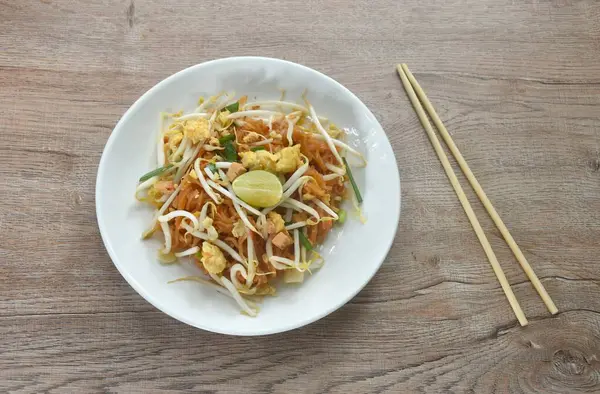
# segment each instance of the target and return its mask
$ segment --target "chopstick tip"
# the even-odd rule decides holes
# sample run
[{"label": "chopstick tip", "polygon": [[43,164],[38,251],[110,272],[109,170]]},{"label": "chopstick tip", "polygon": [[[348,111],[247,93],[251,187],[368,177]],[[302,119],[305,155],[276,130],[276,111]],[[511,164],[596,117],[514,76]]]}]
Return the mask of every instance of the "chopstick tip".
[{"label": "chopstick tip", "polygon": [[396,67],[397,74],[399,75],[401,79],[403,78],[404,74],[404,72],[402,68],[401,64],[397,64]]}]

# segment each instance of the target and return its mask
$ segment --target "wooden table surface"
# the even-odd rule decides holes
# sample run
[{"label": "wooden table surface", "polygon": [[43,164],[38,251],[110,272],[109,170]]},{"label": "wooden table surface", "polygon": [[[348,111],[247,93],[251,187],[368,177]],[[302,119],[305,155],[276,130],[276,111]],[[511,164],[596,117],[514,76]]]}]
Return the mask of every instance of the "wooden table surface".
[{"label": "wooden table surface", "polygon": [[[600,3],[596,0],[383,0],[379,1],[313,0],[294,2],[258,0],[182,1],[132,1],[2,0],[0,12],[0,392],[145,392],[185,390],[218,393],[515,392],[599,392],[600,382]],[[146,90],[175,71],[211,59],[239,55],[260,55],[292,60],[328,74],[357,94],[377,116],[392,143],[402,180],[402,213],[395,242],[379,273],[353,301],[321,321],[288,333],[258,338],[228,337],[198,330],[172,319],[147,303],[120,276],[106,253],[96,225],[94,191],[97,167],[105,143],[119,117]],[[397,62],[407,62],[433,102],[463,154],[561,311],[552,318],[462,175],[461,180],[530,323],[526,328],[519,327],[482,249],[403,90],[393,67]]]}]

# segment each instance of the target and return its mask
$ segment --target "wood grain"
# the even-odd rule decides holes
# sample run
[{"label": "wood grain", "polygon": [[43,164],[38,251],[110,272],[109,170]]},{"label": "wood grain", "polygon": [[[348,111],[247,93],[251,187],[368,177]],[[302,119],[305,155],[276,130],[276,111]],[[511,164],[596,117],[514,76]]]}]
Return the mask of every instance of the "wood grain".
[{"label": "wood grain", "polygon": [[[270,393],[461,392],[501,393],[599,392],[600,382],[600,3],[593,0],[549,0],[373,1],[311,0],[303,2],[224,0],[217,2],[2,0],[0,10],[0,392],[152,392],[195,391],[215,393],[264,392]],[[212,58],[239,55],[262,55],[292,60],[325,72],[352,90],[371,108],[389,135],[402,177],[402,217],[393,248],[379,273],[353,301],[327,318],[294,332],[259,338],[226,337],[191,328],[155,310],[124,282],[105,252],[96,225],[94,206],[95,175],[103,146],[120,116],[144,91],[175,71]],[[393,68],[397,62],[408,62],[479,180],[559,308],[559,316],[551,317],[471,190],[468,195],[531,325],[519,328],[477,240],[404,93]]]}]

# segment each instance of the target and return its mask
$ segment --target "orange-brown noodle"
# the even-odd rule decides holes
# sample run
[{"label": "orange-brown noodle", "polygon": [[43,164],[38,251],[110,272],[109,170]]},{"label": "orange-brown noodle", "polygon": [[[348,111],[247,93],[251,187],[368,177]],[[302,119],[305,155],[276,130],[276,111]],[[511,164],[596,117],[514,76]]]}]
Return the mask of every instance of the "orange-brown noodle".
[{"label": "orange-brown noodle", "polygon": [[[289,197],[308,206],[313,210],[295,210],[289,218],[289,207],[278,206],[273,210],[291,223],[306,223],[305,227],[299,229],[302,235],[302,245],[306,246],[307,239],[311,248],[303,248],[301,252],[309,254],[311,249],[324,241],[335,223],[330,213],[323,209],[323,203],[333,212],[340,212],[340,205],[348,193],[345,183],[348,179],[345,175],[336,176],[332,169],[345,173],[322,135],[305,112],[294,119],[291,145],[289,139],[290,117],[286,118],[283,113],[267,121],[249,116],[240,116],[234,122],[221,116],[221,109],[215,108],[211,114],[209,134],[198,146],[194,134],[186,134],[189,124],[174,122],[162,135],[162,147],[166,158],[173,157],[176,150],[189,161],[180,179],[174,179],[174,171],[164,173],[148,192],[148,200],[159,208],[177,187],[179,192],[161,215],[166,215],[175,211],[186,211],[199,218],[204,207],[219,238],[246,261],[248,257],[248,236],[252,239],[254,253],[257,263],[253,276],[248,269],[249,284],[240,272],[231,279],[232,266],[240,263],[229,253],[222,253],[226,259],[225,268],[220,271],[219,276],[243,284],[249,289],[256,289],[251,294],[273,294],[272,282],[284,271],[283,267],[267,258],[267,236],[264,223],[257,223],[256,215],[247,214],[246,226],[240,231],[240,217],[232,200],[212,189],[209,189],[223,200],[215,203],[198,177],[193,164],[198,158],[200,172],[210,165],[209,171],[215,171],[214,162],[225,162],[224,149],[216,140],[229,134],[239,159],[241,153],[261,148],[275,155],[285,148],[298,145],[306,168],[301,186]],[[178,216],[167,221],[171,239],[170,254],[177,254],[198,246],[198,252],[189,256],[206,275],[210,273],[201,260],[204,240],[191,234],[188,219]],[[298,262],[298,246],[293,243],[280,249],[274,242],[272,248],[272,255]],[[278,173],[283,184],[295,171]],[[294,240],[294,230],[282,229],[283,234]],[[194,157],[186,156],[196,145],[199,149]],[[310,211],[319,213],[320,220],[315,220]],[[247,221],[258,231],[248,231]],[[202,122],[194,125],[201,133]],[[344,153],[342,148],[336,148],[339,155]],[[247,106],[244,110],[260,109]],[[220,174],[226,173],[228,169],[222,168]],[[154,229],[162,229],[157,222]],[[239,101],[243,106],[246,97]],[[221,128],[212,129],[216,123]],[[229,184],[218,182],[225,187]],[[260,220],[267,220],[263,215]]]}]

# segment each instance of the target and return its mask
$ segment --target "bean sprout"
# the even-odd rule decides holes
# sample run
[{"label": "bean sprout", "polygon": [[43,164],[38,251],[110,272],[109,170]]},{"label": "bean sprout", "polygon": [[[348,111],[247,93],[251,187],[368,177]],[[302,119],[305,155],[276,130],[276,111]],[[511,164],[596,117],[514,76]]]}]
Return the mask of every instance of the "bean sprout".
[{"label": "bean sprout", "polygon": [[294,124],[290,119],[286,117],[286,118],[288,125],[287,135],[288,145],[291,146],[293,145],[293,138]]},{"label": "bean sprout", "polygon": [[332,217],[333,217],[334,220],[338,220],[339,218],[337,214],[328,206],[325,203],[318,199],[314,199],[314,203],[321,208]]},{"label": "bean sprout", "polygon": [[179,257],[183,257],[187,256],[192,255],[198,252],[201,249],[197,246],[195,246],[178,253],[175,253],[175,256],[179,258]]},{"label": "bean sprout", "polygon": [[179,145],[177,149],[173,154],[171,157],[171,161],[173,162],[178,161],[177,159],[186,151],[190,142],[190,141],[187,136],[184,136]]},{"label": "bean sprout", "polygon": [[179,168],[173,180],[174,183],[178,183],[186,172],[187,173],[189,167],[192,163],[193,158],[197,156],[201,148],[201,144],[198,144],[196,148],[188,155],[184,153],[184,157],[180,163]]},{"label": "bean sprout", "polygon": [[316,210],[309,206],[301,202],[291,198],[289,198],[281,205],[287,208],[292,208],[307,212],[308,213],[312,215],[318,221],[321,219],[320,216]]},{"label": "bean sprout", "polygon": [[311,119],[317,128],[317,129],[321,134],[324,138],[331,151],[338,162],[343,166],[344,164],[342,159],[334,145],[331,137],[327,131],[323,127],[320,122],[312,105],[309,104],[309,108],[311,116]]},{"label": "bean sprout", "polygon": [[[200,160],[201,159],[197,158],[194,164],[194,169],[199,180],[203,188],[209,196],[210,198],[214,200],[216,204],[220,204],[222,203],[222,199],[217,195],[213,192],[211,188],[207,182],[201,170],[200,169]],[[208,181],[211,182],[213,181]]]},{"label": "bean sprout", "polygon": [[325,167],[328,169],[334,173],[335,173],[341,176],[345,175],[345,168],[341,168],[326,162]]},{"label": "bean sprout", "polygon": [[[363,155],[359,152],[345,143],[337,139],[331,138],[332,141],[334,145],[343,149],[351,153],[356,156],[357,156],[362,160],[364,165],[368,164],[367,163],[367,162]],[[318,139],[321,140],[325,140],[325,139],[322,135],[318,134],[314,134],[313,137]]]},{"label": "bean sprout", "polygon": [[177,120],[177,121],[194,120],[201,118],[208,118],[210,115],[208,113],[200,112],[195,112],[173,118]]},{"label": "bean sprout", "polygon": [[206,166],[205,169],[205,171],[209,178],[214,181],[217,179],[216,175],[212,172],[208,166]]},{"label": "bean sprout", "polygon": [[[227,186],[230,183],[228,178],[224,172],[224,171],[219,168],[218,170],[219,176],[223,183],[225,183]],[[233,195],[233,192],[232,193]]]},{"label": "bean sprout", "polygon": [[165,240],[165,245],[162,251],[163,254],[169,254],[171,250],[172,242],[170,230],[168,223],[164,222],[160,222],[160,227],[163,232]]},{"label": "bean sprout", "polygon": [[159,179],[159,177],[158,176],[154,176],[141,183],[136,187],[136,194],[149,188],[155,184]]},{"label": "bean sprout", "polygon": [[292,230],[307,226],[308,223],[305,221],[301,221],[299,222],[293,223],[289,225],[285,226],[285,229],[289,231],[290,230]]},{"label": "bean sprout", "polygon": [[213,208],[213,217],[214,215],[214,211],[216,208],[216,207],[211,201],[204,203],[201,210],[199,219],[200,225],[202,228],[203,226],[203,221],[207,218],[208,214],[208,210],[209,206],[212,206]]},{"label": "bean sprout", "polygon": [[246,279],[246,286],[249,287],[252,285],[255,275],[256,271],[255,260],[254,245],[251,233],[249,229],[247,229],[247,252],[248,272],[248,276]]},{"label": "bean sprout", "polygon": [[292,220],[293,210],[292,208],[287,208],[286,211],[285,216],[284,218],[285,222],[290,222]]},{"label": "bean sprout", "polygon": [[183,210],[176,210],[171,212],[166,215],[160,216],[158,217],[158,221],[162,223],[163,222],[167,222],[177,217],[184,217],[190,220],[194,225],[193,227],[196,229],[199,228],[199,223],[197,218],[191,213],[187,211]]},{"label": "bean sprout", "polygon": [[145,230],[143,234],[143,238],[145,238],[148,234],[152,233],[155,226],[157,222],[159,216],[161,216],[167,209],[181,190],[182,185],[179,185],[164,203],[161,207],[155,214],[153,217],[150,227],[146,230]]},{"label": "bean sprout", "polygon": [[241,284],[237,278],[237,273],[240,273],[244,279],[245,281],[247,278],[247,272],[245,268],[242,264],[236,263],[230,269],[230,276],[231,280],[235,287],[239,289],[244,287],[245,286]]},{"label": "bean sprout", "polygon": [[298,168],[292,175],[284,184],[282,188],[284,190],[286,190],[303,175],[307,171],[309,166],[309,162],[308,158],[305,157],[307,156],[303,156],[304,161],[303,165]]},{"label": "bean sprout", "polygon": [[327,174],[323,176],[323,180],[326,181],[328,181],[339,178],[343,178],[343,175],[339,175],[339,174],[334,173],[332,174]]},{"label": "bean sprout", "polygon": [[278,269],[284,269],[295,266],[294,265],[294,261],[289,259],[277,256],[273,256],[269,259],[272,264],[275,263],[273,262],[283,264],[284,266],[283,268],[279,268],[275,267]]},{"label": "bean sprout", "polygon": [[287,107],[296,110],[304,112],[308,112],[307,108],[299,104],[294,103],[290,102],[275,100],[266,100],[262,101],[258,101],[246,104],[243,108],[251,108],[255,106],[276,106]]},{"label": "bean sprout", "polygon": [[300,257],[300,247],[299,234],[299,230],[294,228],[293,232],[294,252],[294,267],[297,268],[299,267]]},{"label": "bean sprout", "polygon": [[273,139],[271,138],[267,138],[269,139],[265,139],[261,141],[260,141],[250,144],[252,146],[262,146],[267,145],[273,142]]},{"label": "bean sprout", "polygon": [[232,283],[226,278],[220,277],[220,281],[227,290],[229,290],[231,294],[240,307],[251,317],[255,317],[257,314],[256,310],[251,309]]}]

